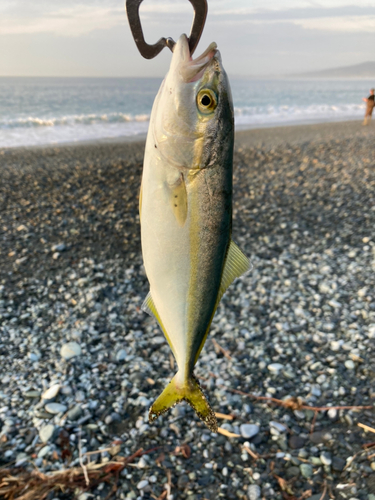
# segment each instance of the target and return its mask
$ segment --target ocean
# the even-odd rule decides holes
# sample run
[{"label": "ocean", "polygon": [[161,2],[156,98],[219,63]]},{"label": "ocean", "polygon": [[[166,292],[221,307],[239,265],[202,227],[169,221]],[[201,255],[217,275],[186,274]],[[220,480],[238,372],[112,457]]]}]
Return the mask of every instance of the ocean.
[{"label": "ocean", "polygon": [[[95,140],[128,136],[143,136],[147,131],[149,118],[153,101],[161,82],[159,78],[42,78],[0,77],[0,147],[16,147]],[[259,80],[241,78],[231,80],[231,84],[235,110],[236,129],[244,129],[295,124],[362,119],[365,107],[362,98],[368,95],[368,89],[374,86],[374,81],[366,79],[347,80]]]}]

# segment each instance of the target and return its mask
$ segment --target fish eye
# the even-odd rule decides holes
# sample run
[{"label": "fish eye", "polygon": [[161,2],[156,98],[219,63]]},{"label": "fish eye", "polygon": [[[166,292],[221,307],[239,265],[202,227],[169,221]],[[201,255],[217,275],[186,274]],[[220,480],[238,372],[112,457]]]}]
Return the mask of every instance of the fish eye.
[{"label": "fish eye", "polygon": [[200,90],[197,96],[197,104],[199,111],[203,113],[204,114],[208,114],[212,113],[215,109],[217,105],[217,99],[215,94],[212,90],[208,89],[203,89],[201,90]]}]

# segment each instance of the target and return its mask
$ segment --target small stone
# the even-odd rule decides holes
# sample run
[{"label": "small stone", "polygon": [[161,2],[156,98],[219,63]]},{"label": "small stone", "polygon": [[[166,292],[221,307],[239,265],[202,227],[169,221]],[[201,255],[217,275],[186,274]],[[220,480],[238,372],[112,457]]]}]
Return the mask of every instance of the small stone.
[{"label": "small stone", "polygon": [[300,475],[300,468],[297,466],[290,466],[286,471],[286,475],[288,478],[297,477]]},{"label": "small stone", "polygon": [[289,439],[289,447],[292,449],[302,449],[306,442],[306,439],[297,435],[292,435]]},{"label": "small stone", "polygon": [[67,409],[67,408],[65,405],[57,403],[49,403],[45,405],[45,410],[50,413],[53,414],[65,413]]},{"label": "small stone", "polygon": [[287,429],[287,427],[286,426],[282,424],[277,422],[271,421],[270,423],[270,427],[275,429],[280,433],[285,433]]},{"label": "small stone", "polygon": [[242,424],[240,427],[240,432],[242,437],[248,439],[249,439],[255,436],[259,431],[259,426],[255,424]]},{"label": "small stone", "polygon": [[79,344],[75,342],[68,342],[61,347],[60,354],[65,360],[68,360],[74,357],[79,356],[83,353]]},{"label": "small stone", "polygon": [[126,349],[120,349],[116,354],[116,360],[118,361],[122,361],[126,359],[127,354],[125,350]]},{"label": "small stone", "polygon": [[60,243],[52,246],[52,251],[55,252],[62,252],[66,250],[66,245],[64,243]]},{"label": "small stone", "polygon": [[24,393],[22,394],[27,398],[31,398],[29,399],[35,398],[39,398],[41,394],[40,392],[35,390],[30,390],[32,391],[27,391]]},{"label": "small stone", "polygon": [[177,483],[177,487],[180,489],[185,489],[185,488],[189,482],[189,477],[185,474],[181,474],[183,475],[179,476]]},{"label": "small stone", "polygon": [[247,495],[249,500],[259,500],[261,497],[261,489],[258,485],[254,484],[253,484],[248,487]]},{"label": "small stone", "polygon": [[148,488],[149,484],[148,480],[144,480],[140,481],[137,485],[137,488],[141,490],[143,490],[147,488]]},{"label": "small stone", "polygon": [[345,367],[349,370],[354,370],[355,368],[355,364],[352,359],[351,361],[350,359],[345,361]]},{"label": "small stone", "polygon": [[141,457],[137,465],[138,468],[142,469],[147,467],[148,465],[144,457]]},{"label": "small stone", "polygon": [[307,479],[311,478],[313,474],[313,470],[311,466],[308,464],[302,464],[301,463],[300,468],[301,475]]},{"label": "small stone", "polygon": [[42,394],[42,398],[46,400],[51,400],[55,398],[59,392],[61,387],[60,384],[54,384]]},{"label": "small stone", "polygon": [[305,412],[301,410],[294,410],[294,412],[293,412],[296,417],[300,420],[304,420],[306,416]]},{"label": "small stone", "polygon": [[52,256],[53,259],[56,260],[59,258],[60,254],[59,252],[54,252]]},{"label": "small stone", "polygon": [[330,453],[326,452],[322,452],[320,455],[320,459],[323,464],[328,466],[332,464],[332,459]]},{"label": "small stone", "polygon": [[35,353],[31,353],[33,352],[29,353],[28,352],[28,357],[30,361],[35,362],[37,362],[39,360],[40,356]]},{"label": "small stone", "polygon": [[337,416],[337,410],[335,408],[331,408],[333,409],[328,410],[327,414],[330,419],[332,420],[336,420]]},{"label": "small stone", "polygon": [[74,407],[69,410],[67,414],[67,418],[72,421],[76,420],[81,416],[82,412],[81,406],[79,405],[75,405]]},{"label": "small stone", "polygon": [[38,458],[42,458],[46,456],[50,451],[51,450],[50,446],[47,445],[40,449],[38,453]]},{"label": "small stone", "polygon": [[333,470],[338,472],[342,472],[346,464],[346,461],[343,459],[339,457],[333,457],[332,460],[332,468]]},{"label": "small stone", "polygon": [[41,428],[39,432],[39,436],[42,442],[45,443],[46,443],[52,439],[55,433],[56,428],[55,427],[55,426],[51,424],[47,424],[47,425]]},{"label": "small stone", "polygon": [[267,368],[272,373],[277,374],[285,367],[282,364],[278,363],[271,363],[273,364],[269,364]]},{"label": "small stone", "polygon": [[78,500],[89,500],[93,498],[93,495],[89,493],[83,492],[85,493],[81,493],[78,497]]},{"label": "small stone", "polygon": [[332,435],[329,432],[325,431],[317,431],[310,435],[310,437],[311,441],[315,444],[319,444],[332,439]]}]

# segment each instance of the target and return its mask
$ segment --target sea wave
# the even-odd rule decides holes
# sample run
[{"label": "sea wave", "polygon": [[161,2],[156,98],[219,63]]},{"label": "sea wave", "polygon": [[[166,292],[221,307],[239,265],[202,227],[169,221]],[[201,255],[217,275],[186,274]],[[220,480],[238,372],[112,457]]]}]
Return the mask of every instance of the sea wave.
[{"label": "sea wave", "polygon": [[[72,115],[52,118],[46,117],[27,117],[8,119],[4,118],[0,119],[0,148],[5,147],[30,146],[48,144],[58,144],[70,142],[89,141],[146,135],[149,123],[150,114],[140,114],[134,115],[116,112],[118,113]],[[316,104],[307,106],[286,105],[274,106],[235,106],[235,124],[237,129],[249,129],[258,127],[305,123],[314,123],[355,119],[360,119],[364,111],[364,106],[359,104],[321,105]]]},{"label": "sea wave", "polygon": [[303,122],[307,122],[311,120],[316,120],[327,121],[330,119],[347,119],[360,117],[364,113],[364,104],[353,104],[349,103],[336,105],[330,104],[313,104],[306,106],[291,105],[269,106],[246,106],[234,108],[236,123],[238,125],[246,125],[281,123],[290,121]]},{"label": "sea wave", "polygon": [[[236,121],[240,124],[255,124],[261,122],[293,120],[308,119],[312,117],[326,119],[333,117],[342,117],[359,116],[364,111],[364,105],[360,104],[322,105],[315,104],[307,106],[282,105],[278,106],[246,106],[234,108]],[[150,118],[150,114],[141,114],[133,115],[125,113],[115,112],[104,114],[84,114],[56,117],[21,117],[10,119],[4,118],[0,120],[0,129],[22,128],[45,127],[82,125],[127,123],[136,122],[148,122]]]},{"label": "sea wave", "polygon": [[32,116],[9,119],[6,118],[0,119],[0,129],[28,128],[39,127],[72,126],[80,124],[85,125],[90,125],[104,123],[116,123],[139,122],[145,122],[149,121],[150,115],[146,114],[130,115],[132,114],[121,113],[115,112],[117,113],[99,114],[85,114],[55,117],[36,117]]}]

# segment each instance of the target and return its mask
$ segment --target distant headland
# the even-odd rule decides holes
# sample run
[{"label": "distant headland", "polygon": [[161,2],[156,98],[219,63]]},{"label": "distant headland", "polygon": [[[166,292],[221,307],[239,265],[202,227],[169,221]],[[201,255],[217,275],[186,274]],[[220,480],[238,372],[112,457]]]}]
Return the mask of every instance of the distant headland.
[{"label": "distant headland", "polygon": [[306,72],[300,73],[294,73],[286,76],[292,77],[313,78],[375,78],[375,61],[370,61],[354,65],[334,68],[317,71]]}]

